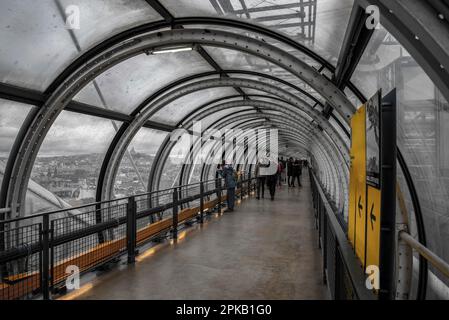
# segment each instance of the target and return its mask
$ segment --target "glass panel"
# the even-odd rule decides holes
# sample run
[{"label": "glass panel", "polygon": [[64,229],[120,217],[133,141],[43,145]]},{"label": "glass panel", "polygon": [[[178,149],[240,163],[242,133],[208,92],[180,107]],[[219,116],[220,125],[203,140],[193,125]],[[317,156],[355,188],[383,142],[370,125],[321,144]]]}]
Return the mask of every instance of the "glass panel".
[{"label": "glass panel", "polygon": [[[398,145],[403,154],[414,181],[420,201],[427,235],[428,247],[448,263],[449,261],[449,142],[447,138],[449,134],[449,104],[440,93],[434,84],[412,57],[407,52],[385,29],[381,28],[375,32],[362,59],[353,77],[354,81],[368,98],[381,87],[384,95],[394,88],[397,88],[398,136]],[[441,298],[441,280],[448,285],[448,281],[432,270],[429,283],[429,298]]]},{"label": "glass panel", "polygon": [[[231,76],[235,77],[255,80],[261,82],[273,85],[279,88],[287,91],[304,100],[307,104],[311,106],[315,105],[315,101],[298,90],[296,90],[291,87],[273,80],[268,79],[263,77],[254,76],[245,74],[240,74],[236,73]],[[312,95],[323,104],[323,98],[317,94],[313,91]],[[299,87],[306,91],[312,88],[308,87],[306,88],[302,83]],[[298,80],[297,78],[293,79],[287,79],[291,84],[295,84],[294,82]],[[269,95],[268,93],[264,93],[265,95]],[[246,88],[242,90],[247,90]],[[295,83],[298,84],[300,83]]]},{"label": "glass panel", "polygon": [[122,159],[115,182],[114,194],[116,198],[119,198],[146,192],[147,190],[149,176],[155,155],[168,133],[156,130],[145,128],[141,128],[132,141],[128,149],[128,151]]},{"label": "glass panel", "polygon": [[[156,20],[160,18],[145,1],[134,1],[114,0],[110,1],[98,0],[68,0],[40,1],[38,6],[34,0],[23,0],[19,1],[5,0],[0,2],[0,38],[5,45],[0,48],[0,81],[43,91],[79,54],[79,50],[84,51],[102,40],[130,27],[147,22]],[[74,37],[78,44],[78,48],[70,36],[69,29],[66,25],[66,9],[69,23],[73,26]],[[75,17],[79,9],[79,26],[77,26]],[[78,7],[74,9],[70,5]]]},{"label": "glass panel", "polygon": [[185,27],[194,28],[213,29],[217,29],[228,32],[242,34],[250,38],[257,39],[261,40],[269,44],[279,48],[288,53],[303,61],[309,65],[317,70],[321,68],[322,64],[310,56],[287,44],[281,42],[277,40],[267,36],[262,36],[261,34],[237,28],[233,28],[224,26],[219,26],[207,24],[192,24]]},{"label": "glass panel", "polygon": [[103,107],[117,111],[129,114],[142,102],[157,90],[174,81],[186,76],[194,74],[214,70],[202,59],[197,52],[177,52],[157,55],[149,55],[141,54],[123,62],[106,71],[95,80],[104,98],[105,106],[101,101],[93,83],[84,88],[74,99],[78,101]]},{"label": "glass panel", "polygon": [[[107,149],[115,134],[115,130],[111,121],[85,115],[63,111],[50,129],[40,149],[32,171],[31,178],[38,184],[62,200],[73,206],[94,202],[99,172]],[[38,197],[46,198],[45,194]],[[28,205],[32,208],[33,204]]]},{"label": "glass panel", "polygon": [[55,210],[70,207],[70,204],[69,204],[61,198],[57,196],[31,179],[29,182],[27,191],[26,195],[25,210],[27,216]]},{"label": "glass panel", "polygon": [[4,171],[10,152],[15,140],[18,133],[25,119],[29,112],[32,108],[32,106],[7,100],[0,99],[0,189],[2,183]]},{"label": "glass panel", "polygon": [[332,118],[330,118],[329,121],[330,125],[335,128],[337,132],[342,138],[345,144],[349,147],[350,145],[350,137],[348,137],[337,122]]},{"label": "glass panel", "polygon": [[192,141],[191,135],[184,133],[180,138],[171,151],[168,158],[165,163],[162,170],[161,178],[159,182],[159,186],[158,190],[167,189],[179,184],[179,179],[180,171],[184,162],[185,158],[189,152]]},{"label": "glass panel", "polygon": [[0,38],[2,42],[0,58],[0,81],[43,91],[51,82],[77,55],[77,51],[67,31],[63,20],[54,1],[41,1],[38,6],[34,0],[11,1],[0,1]]},{"label": "glass panel", "polygon": [[201,120],[201,126],[203,130],[205,130],[211,125],[219,120],[225,120],[226,117],[230,116],[235,113],[239,112],[239,115],[243,115],[247,114],[247,112],[240,112],[241,111],[248,110],[248,114],[249,113],[254,113],[254,109],[251,107],[236,107],[236,108],[221,110],[217,112],[202,119]]},{"label": "glass panel", "polygon": [[[287,81],[292,84],[309,93],[319,100],[323,101],[322,97],[313,89],[302,81],[297,77],[281,68],[278,67],[272,63],[260,58],[239,51],[214,47],[205,47],[206,50],[223,69],[238,69],[254,71],[276,77],[283,80]],[[314,101],[288,86],[279,83],[275,81],[260,77],[248,75],[243,75],[240,77],[248,78],[276,85],[281,88],[297,95],[313,105]],[[239,74],[231,75],[235,77]]]},{"label": "glass panel", "polygon": [[[283,33],[313,50],[335,65],[338,58],[353,4],[354,0],[328,0],[306,1],[302,4],[296,0],[279,0],[275,1],[243,0],[219,1],[214,5],[204,0],[162,0],[161,3],[169,9],[176,17],[187,16],[201,16],[220,15],[248,19],[253,23],[261,24],[272,30]],[[246,9],[241,6],[244,2]]]},{"label": "glass panel", "polygon": [[146,1],[140,0],[84,0],[56,0],[61,2],[62,7],[67,8],[71,5],[76,5],[79,9],[80,14],[79,29],[72,29],[81,48],[84,50],[103,40],[132,27],[153,21],[162,20],[162,18]]},{"label": "glass panel", "polygon": [[214,100],[224,97],[236,95],[237,93],[234,89],[226,87],[222,88],[215,88],[194,92],[184,96],[172,102],[164,108],[153,115],[150,120],[171,125],[176,125],[185,117],[199,107]]}]

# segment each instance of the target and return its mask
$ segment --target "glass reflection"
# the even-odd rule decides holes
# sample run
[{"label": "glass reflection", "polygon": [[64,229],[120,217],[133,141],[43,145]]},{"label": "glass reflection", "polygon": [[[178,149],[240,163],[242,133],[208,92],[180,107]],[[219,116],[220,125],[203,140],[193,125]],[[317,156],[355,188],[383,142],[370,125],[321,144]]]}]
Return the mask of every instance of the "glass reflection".
[{"label": "glass reflection", "polygon": [[[115,133],[114,127],[111,121],[85,115],[63,111],[52,126],[49,131],[40,149],[32,170],[31,179],[40,186],[58,198],[72,206],[82,205],[88,203],[94,202],[99,173],[105,153]],[[31,203],[27,203],[27,207],[32,213],[36,213],[36,207]],[[47,198],[46,194],[37,194],[42,198]]]},{"label": "glass reflection", "polygon": [[147,190],[149,176],[151,168],[153,164],[154,158],[161,144],[167,135],[168,133],[146,128],[142,128],[133,139],[129,147],[127,152],[121,161],[115,181],[114,190],[114,194],[116,198],[119,198],[146,192]]},{"label": "glass reflection", "polygon": [[[384,95],[394,88],[397,88],[398,139],[397,143],[403,154],[413,178],[414,183],[417,190],[422,208],[427,236],[427,246],[447,262],[449,262],[449,143],[447,138],[449,131],[449,104],[441,94],[435,85],[411,56],[386,29],[382,28],[375,31],[366,51],[357,68],[352,80],[368,98],[381,87]],[[430,296],[435,298],[439,296],[434,286],[430,290]],[[404,196],[407,208],[412,208],[410,197]]]}]

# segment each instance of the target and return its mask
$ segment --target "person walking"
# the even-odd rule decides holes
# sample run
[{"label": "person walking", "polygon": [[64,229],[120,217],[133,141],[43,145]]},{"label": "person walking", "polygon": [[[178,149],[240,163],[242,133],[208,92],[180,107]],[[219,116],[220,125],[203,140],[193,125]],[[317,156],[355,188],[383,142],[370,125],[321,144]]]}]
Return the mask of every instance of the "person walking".
[{"label": "person walking", "polygon": [[284,170],[284,168],[282,162],[280,158],[278,158],[277,175],[277,182],[280,188],[282,185],[282,173]]},{"label": "person walking", "polygon": [[222,177],[223,177],[227,191],[227,208],[224,212],[230,212],[234,211],[235,197],[235,192],[236,184],[235,173],[233,168],[231,164],[227,164],[223,161],[221,169],[219,172]]},{"label": "person walking", "polygon": [[282,165],[283,169],[281,175],[282,182],[283,184],[287,183],[286,171],[287,167],[287,161],[285,161],[283,157],[281,157],[281,161],[280,161]]},{"label": "person walking", "polygon": [[[257,192],[256,199],[260,201],[260,197],[264,198],[265,177],[261,175],[260,170],[261,166],[262,166],[259,160],[258,160],[256,164],[255,171],[256,180],[257,186]],[[261,192],[262,190],[262,194]]]},{"label": "person walking", "polygon": [[278,180],[279,171],[279,166],[277,166],[278,169],[274,174],[266,176],[266,180],[267,186],[268,187],[271,199],[271,201],[274,201],[275,194],[277,182]]},{"label": "person walking", "polygon": [[293,177],[293,159],[294,158],[290,157],[287,162],[287,167],[288,185],[290,187],[294,187],[293,182],[294,184]]},{"label": "person walking", "polygon": [[294,188],[294,183],[296,179],[298,182],[298,187],[302,187],[301,183],[301,179],[300,179],[302,172],[302,165],[300,160],[296,159],[293,166],[293,171],[294,175],[293,180],[293,186]]}]

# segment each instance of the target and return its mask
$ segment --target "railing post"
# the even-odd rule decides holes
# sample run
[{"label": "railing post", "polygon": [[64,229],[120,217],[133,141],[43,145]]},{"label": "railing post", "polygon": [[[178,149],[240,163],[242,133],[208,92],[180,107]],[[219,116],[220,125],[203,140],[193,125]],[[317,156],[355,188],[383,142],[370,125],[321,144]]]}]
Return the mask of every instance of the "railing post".
[{"label": "railing post", "polygon": [[217,182],[218,188],[217,196],[218,198],[218,204],[217,209],[218,207],[218,213],[221,213],[221,203],[222,193],[221,182],[221,178],[218,178],[218,184]]},{"label": "railing post", "polygon": [[[54,291],[54,281],[55,277],[54,270],[54,250],[53,250],[50,245],[50,290],[53,295]],[[54,221],[51,221],[50,225],[51,229],[50,234],[50,244],[53,244],[54,242],[54,235],[55,225]]]},{"label": "railing post", "polygon": [[136,255],[136,236],[137,228],[136,223],[137,225],[136,216],[136,206],[135,197],[133,196],[128,199],[127,208],[127,247],[128,259],[128,263],[134,263]]},{"label": "railing post", "polygon": [[200,223],[203,224],[204,220],[204,183],[202,182],[200,182]]},{"label": "railing post", "polygon": [[249,172],[248,175],[247,190],[248,199],[251,195],[251,172]]},{"label": "railing post", "polygon": [[243,201],[244,190],[243,189],[243,178],[241,175],[240,180],[240,200]]},{"label": "railing post", "polygon": [[177,239],[177,235],[178,229],[177,231],[178,221],[178,189],[176,186],[173,190],[173,220],[172,224],[173,228],[173,239]]},{"label": "railing post", "polygon": [[45,300],[50,300],[50,290],[49,292],[50,286],[49,287],[50,280],[50,275],[49,271],[50,263],[50,253],[49,255],[50,247],[50,226],[49,217],[48,213],[43,215],[42,236],[42,271],[41,269],[42,275],[42,285],[41,283],[43,298]]}]

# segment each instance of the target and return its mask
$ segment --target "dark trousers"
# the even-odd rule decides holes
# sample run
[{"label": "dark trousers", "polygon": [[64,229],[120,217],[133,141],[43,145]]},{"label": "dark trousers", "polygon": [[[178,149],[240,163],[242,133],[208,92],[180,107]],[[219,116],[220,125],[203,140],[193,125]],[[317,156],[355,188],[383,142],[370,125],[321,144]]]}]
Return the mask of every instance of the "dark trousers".
[{"label": "dark trousers", "polygon": [[276,187],[276,181],[273,182],[268,184],[268,186],[271,198],[274,199]]},{"label": "dark trousers", "polygon": [[294,186],[294,176],[288,176],[288,185],[290,186]]},{"label": "dark trousers", "polygon": [[260,177],[258,178],[257,179],[257,198],[260,198],[260,191],[262,191],[262,199],[264,196],[264,189],[265,181],[265,177]]},{"label": "dark trousers", "polygon": [[228,209],[233,210],[234,210],[235,196],[235,188],[228,188],[227,191],[227,205]]},{"label": "dark trousers", "polygon": [[296,179],[298,182],[298,186],[302,186],[301,183],[301,179],[300,181],[301,175],[297,175],[293,177],[293,186]]}]

